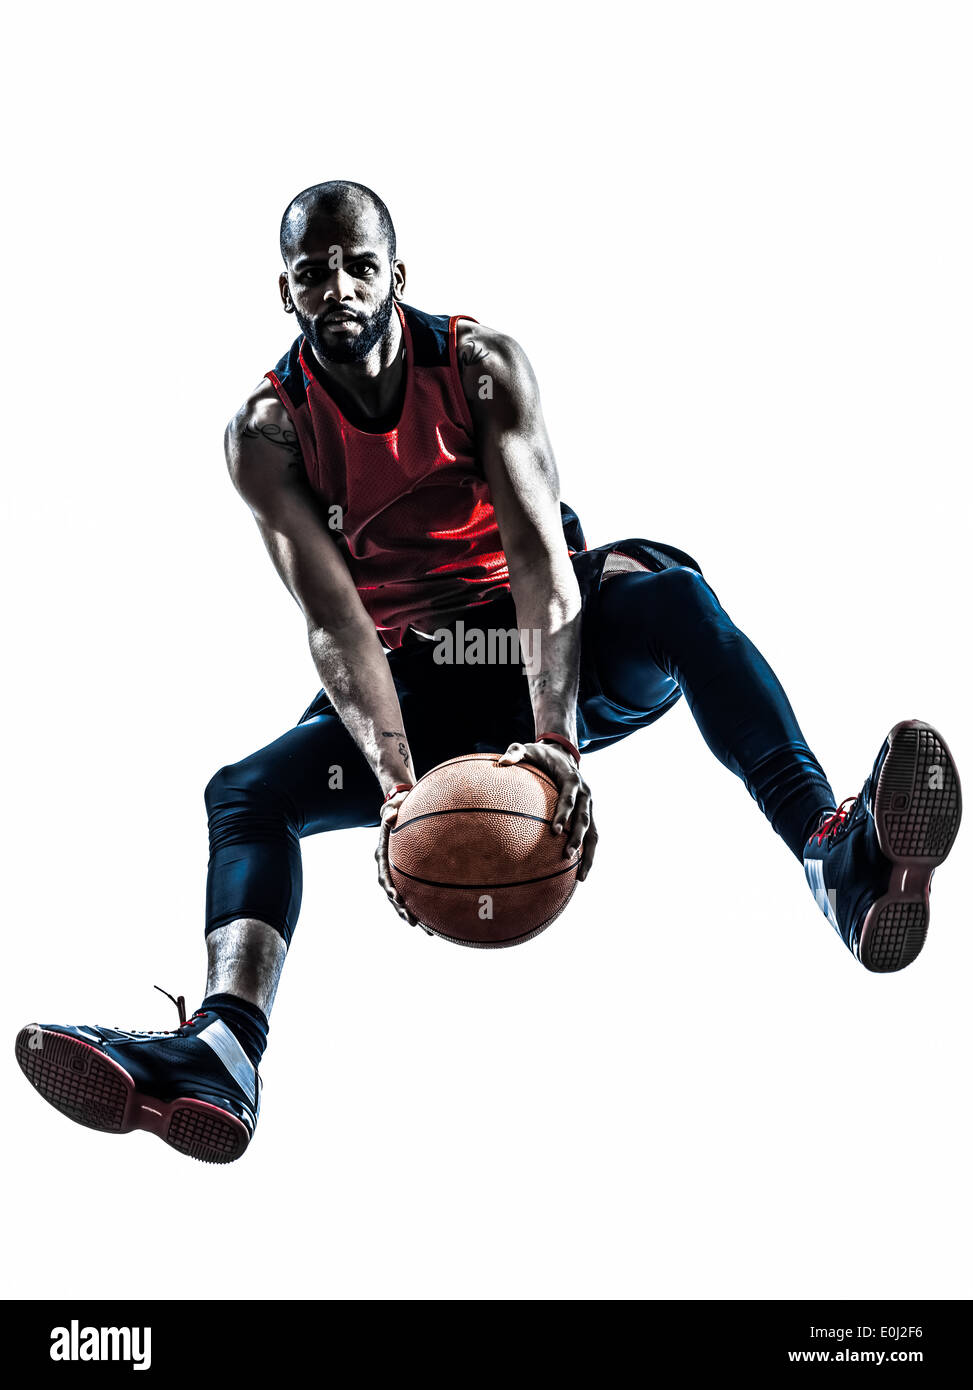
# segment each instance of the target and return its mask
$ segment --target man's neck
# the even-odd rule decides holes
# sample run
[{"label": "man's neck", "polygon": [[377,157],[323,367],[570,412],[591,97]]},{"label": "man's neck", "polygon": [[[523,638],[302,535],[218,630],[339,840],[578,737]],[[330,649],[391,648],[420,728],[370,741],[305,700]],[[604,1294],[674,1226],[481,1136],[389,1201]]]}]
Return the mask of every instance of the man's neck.
[{"label": "man's neck", "polygon": [[308,342],[322,380],[332,391],[339,404],[344,401],[352,403],[361,414],[371,419],[380,418],[392,412],[400,398],[405,365],[405,341],[398,312],[393,311],[386,333],[362,362],[334,363],[322,359]]}]

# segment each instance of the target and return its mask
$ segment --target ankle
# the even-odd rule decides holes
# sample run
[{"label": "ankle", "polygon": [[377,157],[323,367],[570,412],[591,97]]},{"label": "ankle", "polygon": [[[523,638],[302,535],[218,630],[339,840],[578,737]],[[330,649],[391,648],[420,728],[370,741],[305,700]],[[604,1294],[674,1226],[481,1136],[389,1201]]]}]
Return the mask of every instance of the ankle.
[{"label": "ankle", "polygon": [[835,806],[821,806],[812,816],[808,821],[803,832],[803,844],[806,846],[811,837],[819,828],[823,820],[828,816],[834,814]]},{"label": "ankle", "polygon": [[211,1012],[221,1019],[233,1033],[256,1068],[259,1064],[268,1041],[269,1025],[268,1019],[258,1006],[238,996],[228,993],[215,993],[206,996],[200,1006],[200,1010]]}]

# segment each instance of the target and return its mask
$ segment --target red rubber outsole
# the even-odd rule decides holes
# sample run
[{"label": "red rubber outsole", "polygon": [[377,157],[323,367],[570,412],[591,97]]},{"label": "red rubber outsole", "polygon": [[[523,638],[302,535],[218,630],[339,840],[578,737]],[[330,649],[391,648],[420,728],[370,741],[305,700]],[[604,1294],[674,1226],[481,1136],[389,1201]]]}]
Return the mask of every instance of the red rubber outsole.
[{"label": "red rubber outsole", "polygon": [[944,739],[934,728],[915,719],[897,724],[889,735],[890,747],[879,772],[873,811],[880,850],[893,864],[888,891],[870,906],[860,930],[857,953],[860,961],[870,971],[883,973],[901,970],[913,962],[923,948],[928,930],[930,881],[935,868],[945,860],[955,840],[963,811],[958,771]]},{"label": "red rubber outsole", "polygon": [[107,1133],[121,1134],[141,1129],[156,1135],[180,1153],[203,1162],[228,1163],[242,1156],[251,1138],[245,1125],[220,1107],[187,1096],[165,1102],[138,1092],[130,1073],[95,1047],[70,1036],[29,1024],[17,1036],[15,1048],[18,1063],[33,1088],[59,1112],[82,1126]]}]

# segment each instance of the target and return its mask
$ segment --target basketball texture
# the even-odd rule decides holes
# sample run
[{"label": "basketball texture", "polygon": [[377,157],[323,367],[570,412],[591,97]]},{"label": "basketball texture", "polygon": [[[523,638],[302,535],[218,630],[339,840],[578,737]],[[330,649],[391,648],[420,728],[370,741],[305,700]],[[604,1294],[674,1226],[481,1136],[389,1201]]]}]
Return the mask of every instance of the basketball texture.
[{"label": "basketball texture", "polygon": [[475,948],[516,945],[538,934],[562,912],[574,892],[580,853],[564,857],[566,834],[553,835],[551,825],[558,798],[557,786],[547,774],[528,763],[498,766],[499,754],[469,754],[446,761],[423,775],[402,802],[388,842],[392,881],[413,915],[436,935]]}]

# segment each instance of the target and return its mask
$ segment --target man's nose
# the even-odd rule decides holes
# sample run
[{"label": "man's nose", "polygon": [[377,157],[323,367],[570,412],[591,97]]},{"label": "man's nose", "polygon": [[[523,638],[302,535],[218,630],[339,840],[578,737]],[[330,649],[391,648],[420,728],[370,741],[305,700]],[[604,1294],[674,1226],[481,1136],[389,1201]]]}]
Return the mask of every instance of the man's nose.
[{"label": "man's nose", "polygon": [[335,300],[340,302],[353,297],[353,278],[339,265],[326,283],[323,296],[325,300]]}]

